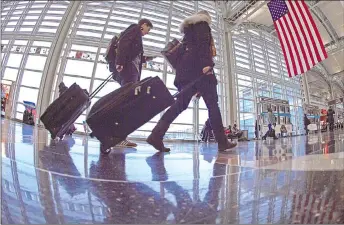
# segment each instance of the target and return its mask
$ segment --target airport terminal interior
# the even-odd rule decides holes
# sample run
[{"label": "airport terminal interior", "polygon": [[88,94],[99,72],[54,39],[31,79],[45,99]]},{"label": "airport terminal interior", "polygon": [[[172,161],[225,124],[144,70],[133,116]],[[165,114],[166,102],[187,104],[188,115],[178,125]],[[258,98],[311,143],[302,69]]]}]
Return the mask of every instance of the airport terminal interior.
[{"label": "airport terminal interior", "polygon": [[[182,224],[186,223],[221,224],[344,224],[344,1],[304,1],[296,8],[290,3],[285,3],[289,10],[285,17],[278,20],[273,19],[280,10],[271,9],[271,3],[285,4],[283,0],[257,1],[50,1],[1,1],[1,215],[1,224],[157,224],[163,223]],[[110,74],[105,56],[111,39],[129,26],[143,18],[149,19],[153,25],[151,32],[143,37],[144,54],[155,58],[142,65],[141,79],[159,76],[172,95],[178,92],[174,84],[175,70],[161,52],[170,41],[183,39],[179,27],[182,20],[204,9],[211,16],[211,30],[216,50],[214,73],[217,79],[218,102],[226,135],[229,141],[237,143],[230,151],[220,152],[212,130],[208,125],[208,112],[204,99],[194,97],[185,111],[174,120],[164,137],[164,142],[171,152],[159,152],[145,141],[165,111],[163,111],[128,136],[128,140],[136,143],[137,147],[114,146],[106,154],[100,151],[101,142],[91,135],[92,131],[86,120],[92,106],[105,95],[119,89],[120,85],[111,79],[92,100],[90,105],[74,122],[75,129],[63,136],[53,138],[39,118],[59,96],[59,86],[62,81],[68,88],[75,83],[91,94]],[[302,73],[291,75],[291,63],[298,64],[291,54],[303,55],[307,50],[314,55],[319,46],[324,57]],[[269,125],[269,114],[274,115],[273,136]],[[307,37],[319,41],[311,46],[304,44]],[[295,73],[306,66],[296,65]],[[297,16],[292,13],[296,10],[303,11]],[[315,30],[309,33],[311,24]],[[300,43],[292,48],[292,42]]]}]

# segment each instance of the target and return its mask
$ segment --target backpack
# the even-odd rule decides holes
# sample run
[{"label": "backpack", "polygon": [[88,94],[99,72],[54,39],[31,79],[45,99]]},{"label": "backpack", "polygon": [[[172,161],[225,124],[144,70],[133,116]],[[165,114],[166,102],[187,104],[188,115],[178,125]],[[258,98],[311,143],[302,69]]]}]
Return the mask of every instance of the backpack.
[{"label": "backpack", "polygon": [[108,45],[107,50],[106,48],[105,59],[106,61],[109,65],[110,67],[110,64],[115,64],[117,50],[119,38],[115,35],[111,40]]},{"label": "backpack", "polygon": [[108,64],[109,70],[109,71],[113,73],[113,79],[119,83],[121,82],[120,75],[116,69],[116,64],[115,66],[116,61],[117,49],[119,41],[119,37],[115,35],[110,42],[107,48],[105,55],[105,59]]}]

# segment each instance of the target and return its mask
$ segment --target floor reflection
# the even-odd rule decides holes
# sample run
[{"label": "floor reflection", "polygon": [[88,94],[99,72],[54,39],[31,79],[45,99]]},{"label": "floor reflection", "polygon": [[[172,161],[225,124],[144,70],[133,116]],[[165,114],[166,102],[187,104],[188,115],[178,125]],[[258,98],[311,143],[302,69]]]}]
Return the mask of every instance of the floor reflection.
[{"label": "floor reflection", "polygon": [[44,130],[31,130],[16,123],[8,123],[6,129],[2,129],[2,134],[8,134],[2,141],[2,224],[27,223],[37,224],[94,223],[116,224],[121,223],[236,223],[344,223],[344,172],[335,167],[331,170],[299,169],[295,162],[311,160],[315,157],[329,163],[326,167],[331,168],[331,160],[341,160],[343,155],[343,133],[334,133],[322,136],[296,137],[274,142],[251,142],[240,144],[235,154],[217,154],[215,144],[202,144],[178,143],[179,152],[156,153],[143,144],[136,152],[125,149],[114,150],[110,155],[103,157],[96,153],[96,142],[80,136],[71,137],[59,142],[52,142]]}]

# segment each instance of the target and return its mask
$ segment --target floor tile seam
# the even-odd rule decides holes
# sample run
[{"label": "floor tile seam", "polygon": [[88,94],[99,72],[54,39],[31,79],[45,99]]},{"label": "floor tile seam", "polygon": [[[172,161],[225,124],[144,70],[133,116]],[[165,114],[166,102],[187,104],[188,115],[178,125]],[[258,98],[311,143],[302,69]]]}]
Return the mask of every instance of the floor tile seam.
[{"label": "floor tile seam", "polygon": [[[286,145],[286,144],[280,143],[275,143],[274,141],[274,144],[270,143],[268,144],[264,143],[265,146],[279,146]],[[95,138],[95,140],[87,140],[92,142],[90,143],[99,143],[99,140],[98,142]],[[287,142],[287,146],[294,146],[297,144],[291,143],[293,144],[288,143]],[[83,141],[84,140],[80,137],[84,137],[82,136],[78,136],[77,140],[79,140]],[[340,139],[335,139],[333,140],[329,140],[332,141],[339,141],[339,142],[343,141],[342,139],[338,140]],[[314,143],[317,144],[324,144],[321,142],[316,142],[318,143]],[[32,135],[27,135],[27,137],[31,137],[32,139]],[[10,142],[13,143],[23,143],[21,142]],[[242,146],[240,145],[237,147],[244,147],[246,146]],[[43,142],[34,142],[37,143],[45,143]],[[198,143],[195,139],[194,143]],[[22,138],[25,135],[21,135]],[[148,146],[148,144],[144,143],[144,144]],[[261,143],[263,142],[259,142],[257,143]],[[83,145],[79,145],[77,146],[81,146]],[[17,137],[18,136],[14,135],[15,136]],[[256,141],[255,141],[253,142],[258,142]],[[169,143],[174,143],[172,142],[171,142]],[[247,143],[245,144],[250,144],[248,143]],[[312,145],[314,145],[313,143]],[[334,143],[333,145],[335,145]]]},{"label": "floor tile seam", "polygon": [[[23,162],[18,162],[12,159],[8,158],[9,160],[18,164],[23,164],[24,166],[31,167],[37,170],[56,175],[73,178],[78,179],[85,179],[95,181],[104,182],[123,183],[146,183],[155,182],[159,183],[178,182],[182,182],[191,181],[189,180],[176,180],[158,181],[154,181],[150,180],[144,181],[131,181],[115,180],[111,180],[95,178],[78,176],[68,175],[70,174],[65,174],[54,171],[47,170],[39,167],[34,167],[36,166]],[[214,176],[212,176],[208,179],[214,178],[218,178],[222,177],[235,175],[253,171],[257,169],[253,168],[247,168],[247,170],[234,173],[227,174]],[[196,180],[203,180],[199,178],[195,178],[197,179],[192,179],[193,181]]]}]

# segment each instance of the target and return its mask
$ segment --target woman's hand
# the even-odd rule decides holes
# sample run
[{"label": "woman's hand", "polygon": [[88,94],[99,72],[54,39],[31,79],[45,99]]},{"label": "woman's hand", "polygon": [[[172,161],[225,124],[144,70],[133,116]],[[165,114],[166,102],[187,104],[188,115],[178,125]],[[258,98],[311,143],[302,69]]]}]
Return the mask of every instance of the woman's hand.
[{"label": "woman's hand", "polygon": [[119,73],[120,72],[123,70],[123,66],[121,65],[116,65],[116,69]]},{"label": "woman's hand", "polygon": [[212,74],[207,72],[211,71],[212,67],[210,66],[205,67],[203,69],[203,73],[207,75]]}]

